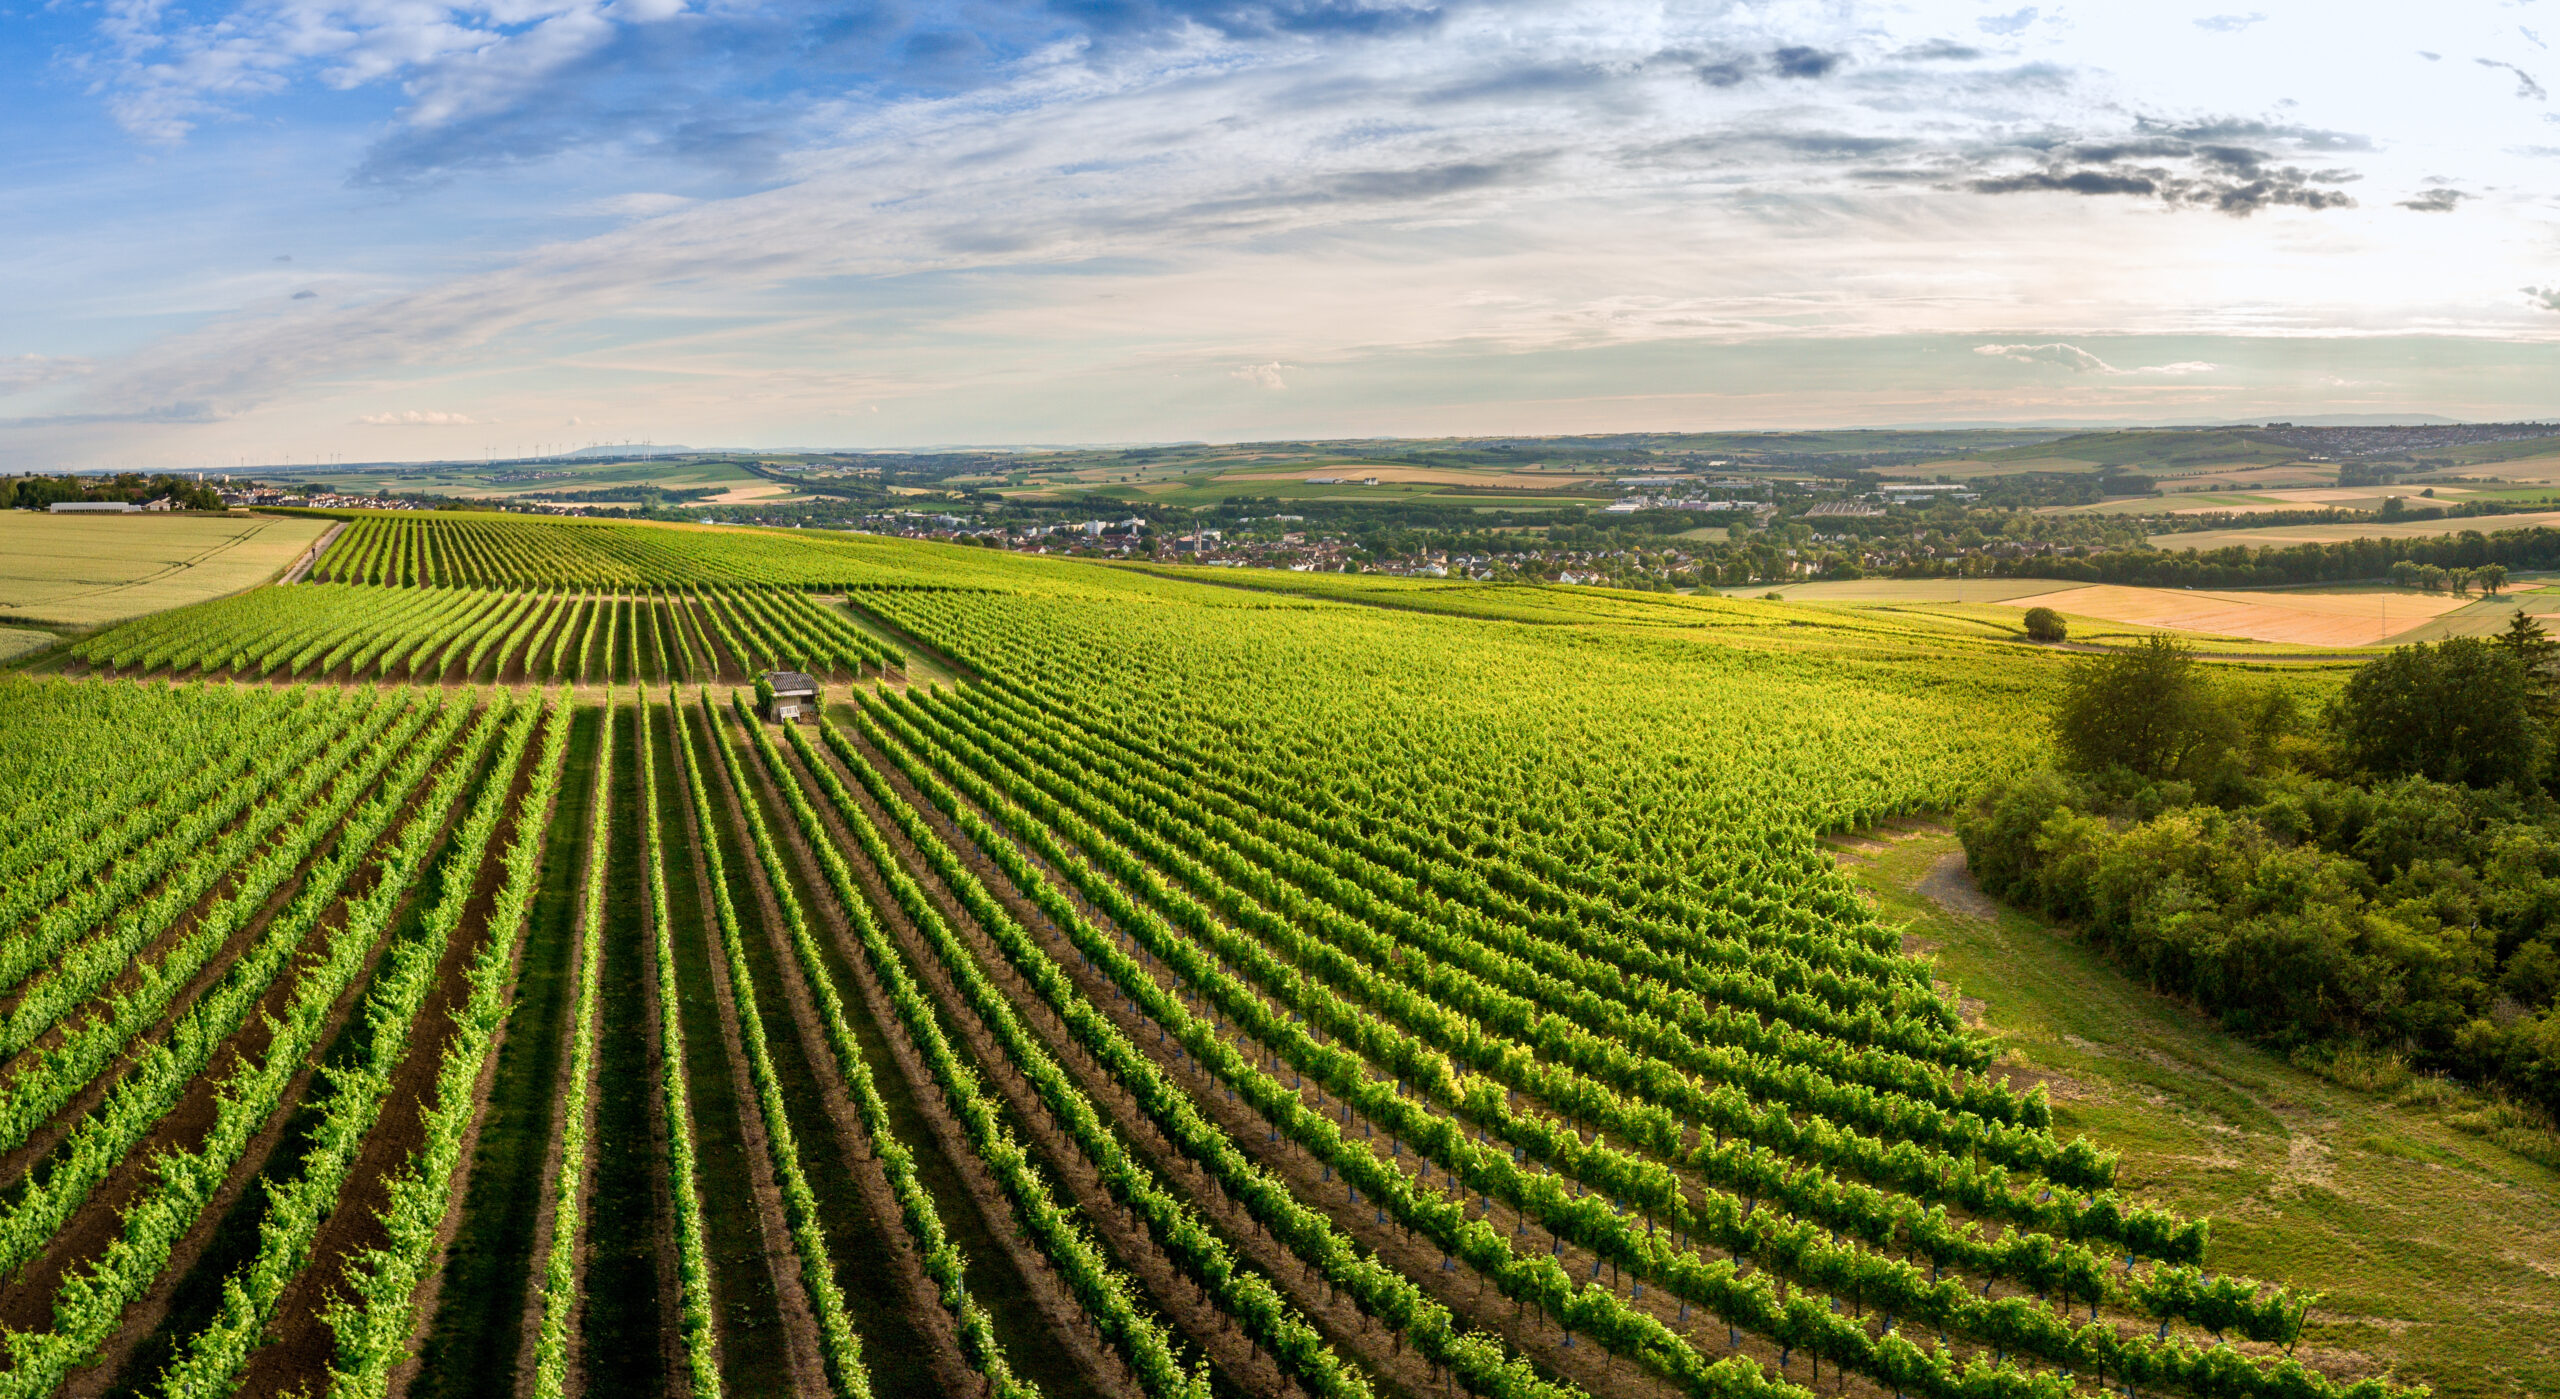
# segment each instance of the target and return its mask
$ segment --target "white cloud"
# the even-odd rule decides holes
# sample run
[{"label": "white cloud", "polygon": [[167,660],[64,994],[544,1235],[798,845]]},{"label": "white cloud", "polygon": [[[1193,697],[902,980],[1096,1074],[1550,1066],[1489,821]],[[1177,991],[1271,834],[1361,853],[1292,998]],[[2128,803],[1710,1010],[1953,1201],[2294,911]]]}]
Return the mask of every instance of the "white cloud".
[{"label": "white cloud", "polygon": [[2215,363],[2198,360],[2186,360],[2127,368],[2116,367],[2092,352],[2067,343],[2052,342],[2039,344],[2023,343],[1977,345],[1974,354],[2026,364],[2056,366],[2078,373],[2092,373],[2109,376],[2136,375],[2155,375],[2178,377],[2214,372],[2223,367]]},{"label": "white cloud", "polygon": [[[1228,41],[1203,28],[1153,47],[1035,52],[994,87],[945,98],[825,100],[799,112],[776,180],[727,199],[596,187],[569,174],[694,190],[666,165],[566,159],[404,191],[401,218],[319,227],[305,259],[327,261],[323,235],[412,242],[367,245],[370,277],[284,318],[250,294],[206,289],[168,337],[120,354],[67,390],[101,412],[203,402],[228,415],[299,404],[333,428],[357,411],[317,386],[371,380],[364,407],[414,391],[494,422],[548,422],[564,397],[593,417],[692,441],[677,414],[705,402],[883,402],[901,420],[938,395],[1161,382],[1169,365],[1267,390],[1227,398],[1308,413],[1346,377],[1289,370],[1441,352],[1515,357],[1519,384],[1570,354],[1650,342],[1820,341],[1945,332],[1969,382],[2156,393],[2190,389],[2228,354],[2201,339],[2136,352],[2119,335],[2381,335],[2416,324],[2454,336],[2535,333],[2515,286],[2548,276],[2547,247],[2501,191],[2540,187],[2481,167],[2550,130],[2510,98],[2506,74],[2408,58],[2419,37],[2403,25],[2291,27],[2201,44],[2191,14],[2106,6],[2036,17],[2011,58],[1963,47],[1981,5],[1671,7],[1597,0],[1589,6],[1453,7],[1431,31],[1355,43]],[[403,84],[415,123],[497,108],[611,25],[670,8],[592,1],[428,0],[248,0],[217,26],[148,0],[118,0],[137,27],[135,68],[107,89],[185,123],[290,82]],[[2493,193],[2456,220],[2401,220],[2393,210],[2276,210],[2243,224],[2120,194],[1969,194],[1985,148],[2039,171],[2048,151],[2140,142],[2171,126],[2402,191],[2435,173]],[[1769,55],[1795,47],[1841,57],[1823,77],[1780,80]],[[1895,57],[1935,39],[1963,65]],[[1698,66],[1726,55],[1743,65],[1719,87]],[[434,244],[455,225],[482,241]],[[317,177],[336,202],[342,168]]]},{"label": "white cloud", "polygon": [[23,354],[14,356],[0,356],[0,395],[16,394],[86,375],[94,369],[93,362],[82,358],[48,356],[37,354]]},{"label": "white cloud", "polygon": [[450,426],[473,425],[476,420],[466,415],[435,410],[407,410],[398,412],[362,415],[355,420],[360,424],[370,426]]},{"label": "white cloud", "polygon": [[698,201],[688,196],[658,192],[632,192],[589,202],[575,207],[569,212],[593,216],[632,218],[645,218],[673,212],[689,207]]},{"label": "white cloud", "polygon": [[2029,364],[2058,366],[2079,373],[2095,372],[2110,374],[2120,372],[2096,355],[2069,344],[2056,342],[2041,344],[1987,344],[1974,347],[1975,354]]},{"label": "white cloud", "polygon": [[2268,16],[2262,12],[2251,12],[2247,14],[2220,14],[2198,18],[2194,22],[2196,27],[2216,32],[2237,32],[2266,21]]},{"label": "white cloud", "polygon": [[395,79],[413,99],[404,117],[413,126],[433,126],[502,106],[607,45],[622,26],[665,22],[685,13],[685,0],[247,0],[216,18],[202,19],[163,0],[108,0],[99,27],[108,52],[81,64],[109,90],[108,109],[130,132],[157,143],[180,142],[202,121],[308,81],[344,91]]}]

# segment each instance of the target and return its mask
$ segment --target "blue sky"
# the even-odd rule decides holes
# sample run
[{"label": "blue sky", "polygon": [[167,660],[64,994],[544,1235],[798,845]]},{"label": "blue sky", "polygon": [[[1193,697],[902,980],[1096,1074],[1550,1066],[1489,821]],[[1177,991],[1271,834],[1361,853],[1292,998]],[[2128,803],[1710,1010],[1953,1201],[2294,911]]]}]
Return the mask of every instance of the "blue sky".
[{"label": "blue sky", "polygon": [[786,0],[0,0],[0,462],[12,468],[472,456],[626,440],[779,447],[2071,420],[2177,421],[2353,411],[2506,417],[2560,414],[2559,9],[2552,4],[1903,4],[1119,3],[849,4]]}]

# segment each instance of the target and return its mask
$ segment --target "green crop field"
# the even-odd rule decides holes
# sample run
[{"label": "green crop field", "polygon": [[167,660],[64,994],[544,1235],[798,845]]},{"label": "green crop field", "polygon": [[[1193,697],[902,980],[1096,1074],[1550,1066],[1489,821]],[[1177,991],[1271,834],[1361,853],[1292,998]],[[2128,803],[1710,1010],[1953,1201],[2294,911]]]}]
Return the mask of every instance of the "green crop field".
[{"label": "green crop field", "polygon": [[307,487],[367,495],[381,488],[402,492],[427,492],[465,500],[495,501],[533,494],[574,493],[612,487],[644,486],[665,489],[755,486],[765,481],[735,461],[688,458],[595,461],[553,460],[486,465],[448,464],[426,467],[295,470],[288,479]]},{"label": "green crop field", "polygon": [[[1489,1399],[2111,1399],[2383,1399],[2551,1394],[2560,1384],[2555,1173],[2437,1121],[2465,1104],[2329,1084],[2213,1034],[2049,930],[1981,903],[1924,823],[2031,757],[2071,656],[2011,640],[1991,596],[1907,589],[1791,601],[1088,563],[844,534],[390,513],[357,516],[303,580],[124,621],[0,679],[0,1393],[157,1395],[1485,1396]],[[772,671],[813,677],[813,713],[766,718]]]},{"label": "green crop field", "polygon": [[16,660],[43,650],[60,639],[52,633],[26,628],[0,628],[0,664]]},{"label": "green crop field", "polygon": [[285,570],[324,532],[327,521],[262,516],[185,514],[55,515],[12,510],[0,513],[0,623],[90,627],[257,587]]}]

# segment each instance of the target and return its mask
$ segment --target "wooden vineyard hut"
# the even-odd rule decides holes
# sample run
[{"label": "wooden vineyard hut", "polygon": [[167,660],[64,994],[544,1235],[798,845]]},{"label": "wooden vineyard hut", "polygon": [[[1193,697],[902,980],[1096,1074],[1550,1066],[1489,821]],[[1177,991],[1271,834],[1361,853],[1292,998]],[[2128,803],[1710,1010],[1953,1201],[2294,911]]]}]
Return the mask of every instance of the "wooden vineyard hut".
[{"label": "wooden vineyard hut", "polygon": [[819,687],[812,677],[803,673],[783,671],[767,671],[759,674],[755,686],[766,719],[777,721],[797,720],[805,712],[817,709]]}]

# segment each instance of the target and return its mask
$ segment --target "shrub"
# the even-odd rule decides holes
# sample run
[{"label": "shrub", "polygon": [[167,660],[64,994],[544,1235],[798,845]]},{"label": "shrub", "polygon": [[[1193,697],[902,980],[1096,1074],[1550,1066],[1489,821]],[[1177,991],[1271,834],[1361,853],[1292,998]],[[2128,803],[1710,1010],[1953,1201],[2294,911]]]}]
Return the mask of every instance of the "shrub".
[{"label": "shrub", "polygon": [[2198,775],[2216,768],[2241,740],[2241,722],[2189,648],[2165,636],[2153,636],[2133,648],[2078,665],[2068,679],[2054,718],[2055,734],[2066,767],[2098,774],[2118,767],[2149,781]]},{"label": "shrub", "polygon": [[2060,642],[2068,638],[2067,623],[2061,614],[2051,608],[2038,606],[2025,613],[2024,625],[2027,636],[2037,642]]},{"label": "shrub", "polygon": [[2348,681],[2331,715],[2344,749],[2357,767],[2382,776],[2421,775],[2435,781],[2480,787],[2529,782],[2540,766],[2543,743],[2528,674],[2512,649],[2482,638],[2455,637],[2431,646],[2423,643],[2399,648],[2358,670]]}]

